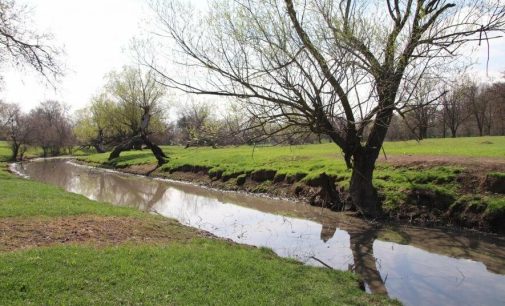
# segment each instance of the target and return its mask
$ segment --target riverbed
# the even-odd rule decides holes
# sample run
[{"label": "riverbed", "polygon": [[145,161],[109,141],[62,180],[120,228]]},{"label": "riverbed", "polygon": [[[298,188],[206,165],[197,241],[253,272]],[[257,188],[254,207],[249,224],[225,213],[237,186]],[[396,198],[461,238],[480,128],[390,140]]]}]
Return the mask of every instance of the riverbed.
[{"label": "riverbed", "polygon": [[207,231],[217,236],[245,244],[270,248],[280,256],[296,259],[306,264],[354,271],[362,276],[367,291],[386,294],[408,305],[505,305],[505,239],[499,236],[469,231],[462,231],[404,226],[383,226],[370,224],[358,218],[305,204],[242,193],[215,190],[186,183],[126,174],[77,164],[67,159],[34,160],[11,166],[21,176],[59,186],[70,192],[81,194],[91,199],[116,205],[132,207],[176,219],[183,224]]}]

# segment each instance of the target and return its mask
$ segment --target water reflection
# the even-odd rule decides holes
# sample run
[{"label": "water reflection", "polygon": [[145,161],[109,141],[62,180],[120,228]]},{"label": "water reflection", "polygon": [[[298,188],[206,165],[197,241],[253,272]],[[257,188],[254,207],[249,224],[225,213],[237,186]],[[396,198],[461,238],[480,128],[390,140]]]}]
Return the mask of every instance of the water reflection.
[{"label": "water reflection", "polygon": [[190,185],[118,174],[76,165],[62,160],[48,160],[17,165],[19,171],[35,179],[61,186],[69,191],[85,195],[89,198],[118,205],[134,207],[147,211],[155,211],[165,216],[178,219],[181,223],[209,231],[216,235],[241,243],[271,248],[281,256],[293,258],[312,265],[327,265],[342,270],[351,269],[363,276],[368,290],[379,293],[386,293],[401,300],[404,304],[419,305],[496,305],[505,303],[505,244],[502,238],[467,232],[460,234],[437,230],[411,227],[385,228],[372,227],[361,220],[322,209],[286,201],[247,196],[243,194],[214,191]]}]

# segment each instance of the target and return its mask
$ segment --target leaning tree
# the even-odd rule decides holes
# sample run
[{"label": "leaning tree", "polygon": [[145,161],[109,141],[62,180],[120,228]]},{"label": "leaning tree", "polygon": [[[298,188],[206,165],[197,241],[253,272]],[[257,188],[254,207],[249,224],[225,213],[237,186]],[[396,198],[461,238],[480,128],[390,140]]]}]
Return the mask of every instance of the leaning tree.
[{"label": "leaning tree", "polygon": [[151,131],[149,127],[153,117],[158,116],[163,112],[163,101],[165,94],[165,89],[156,80],[153,71],[144,72],[140,69],[125,67],[120,73],[114,72],[109,75],[109,82],[107,89],[112,99],[116,100],[118,104],[118,120],[124,120],[124,123],[130,127],[132,133],[121,143],[114,148],[109,157],[109,160],[119,157],[122,151],[132,149],[138,144],[144,144],[152,151],[158,162],[158,165],[164,164],[167,157],[158,145],[153,143],[150,138]]},{"label": "leaning tree", "polygon": [[[403,114],[414,100],[412,96],[421,80],[444,77],[444,68],[459,60],[468,43],[480,44],[503,32],[505,21],[505,7],[497,0],[376,0],[309,0],[305,1],[281,0],[256,0],[212,1],[206,11],[200,14],[192,7],[174,1],[152,0],[151,5],[157,17],[153,38],[137,50],[144,63],[159,74],[166,86],[179,89],[188,93],[214,95],[234,98],[244,102],[244,107],[255,116],[255,121],[285,129],[293,126],[328,136],[342,151],[345,162],[352,172],[349,190],[353,205],[365,215],[375,217],[381,213],[381,205],[372,182],[374,168],[394,113]],[[174,60],[179,65],[164,66],[163,57]],[[146,51],[145,45],[155,46],[152,53]]]}]

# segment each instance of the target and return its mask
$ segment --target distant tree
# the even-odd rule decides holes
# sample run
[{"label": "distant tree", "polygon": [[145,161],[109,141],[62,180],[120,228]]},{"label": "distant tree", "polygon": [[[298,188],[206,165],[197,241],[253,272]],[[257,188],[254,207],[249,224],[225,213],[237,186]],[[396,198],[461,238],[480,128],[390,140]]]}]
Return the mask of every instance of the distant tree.
[{"label": "distant tree", "polygon": [[209,104],[204,103],[190,102],[180,107],[177,122],[177,128],[179,129],[182,142],[188,147],[193,146],[209,146],[216,147],[220,139],[218,139],[221,130],[223,126],[222,123],[215,119]]},{"label": "distant tree", "polygon": [[464,85],[456,85],[449,90],[447,94],[441,97],[440,103],[442,110],[442,115],[443,135],[445,138],[446,128],[448,128],[451,133],[452,138],[456,138],[458,130],[463,123],[469,116],[466,110],[465,105],[464,91],[466,90]]},{"label": "distant tree", "polygon": [[42,103],[30,112],[28,119],[29,121],[28,125],[32,126],[31,134],[32,144],[42,147],[44,158],[50,155],[55,156],[61,154],[64,149],[71,150],[75,142],[71,121],[69,117],[67,108],[60,102],[52,100],[49,100]]},{"label": "distant tree", "polygon": [[464,87],[461,88],[462,94],[466,104],[466,108],[470,115],[473,118],[478,131],[479,136],[483,136],[486,123],[489,120],[487,114],[489,104],[489,100],[484,98],[482,95],[482,89],[477,81],[473,80],[468,80]]},{"label": "distant tree", "polygon": [[0,133],[10,144],[12,154],[10,159],[14,161],[22,159],[27,145],[30,143],[32,135],[31,127],[27,116],[23,114],[18,104],[8,104],[0,102]]},{"label": "distant tree", "polygon": [[163,113],[164,109],[163,100],[165,96],[165,89],[156,81],[155,76],[152,71],[143,72],[139,69],[129,67],[125,67],[121,72],[112,72],[109,76],[109,82],[106,88],[113,99],[116,99],[118,106],[118,114],[124,124],[130,128],[132,133],[120,144],[116,146],[109,156],[109,160],[119,157],[122,151],[131,149],[137,144],[145,144],[153,153],[157,160],[159,165],[164,164],[167,157],[158,145],[154,144],[150,138],[151,131],[150,125],[153,118]]},{"label": "distant tree", "polygon": [[0,64],[11,63],[20,66],[29,66],[44,76],[47,80],[51,81],[62,73],[61,69],[61,65],[57,62],[57,58],[62,51],[51,45],[52,35],[38,33],[31,28],[30,10],[26,5],[22,5],[13,0],[0,0]]},{"label": "distant tree", "polygon": [[89,145],[94,147],[98,153],[103,153],[106,151],[106,145],[112,142],[114,138],[121,137],[123,133],[116,119],[118,111],[117,105],[112,100],[108,99],[107,95],[103,93],[93,98],[89,106],[86,108],[78,112],[78,117],[74,129],[77,138],[82,145]]},{"label": "distant tree", "polygon": [[436,104],[441,97],[447,93],[445,91],[440,93],[437,83],[423,80],[419,82],[414,90],[412,91],[411,102],[405,105],[404,109],[399,110],[399,113],[404,117],[406,125],[419,141],[428,137],[428,129],[434,126],[437,109]]},{"label": "distant tree", "polygon": [[505,82],[497,82],[492,85],[489,90],[491,91],[492,107],[490,107],[494,124],[495,129],[497,134],[501,135],[505,135]]}]

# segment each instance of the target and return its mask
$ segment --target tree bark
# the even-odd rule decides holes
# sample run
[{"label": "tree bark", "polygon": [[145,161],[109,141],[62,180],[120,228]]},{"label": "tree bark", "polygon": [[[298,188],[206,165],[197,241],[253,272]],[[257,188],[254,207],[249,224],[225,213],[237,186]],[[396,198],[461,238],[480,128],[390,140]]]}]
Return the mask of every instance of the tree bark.
[{"label": "tree bark", "polygon": [[161,149],[160,147],[150,141],[149,137],[146,135],[142,135],[142,138],[147,147],[151,150],[153,154],[156,158],[158,162],[158,165],[161,165],[166,163],[166,159],[167,157]]},{"label": "tree bark", "polygon": [[349,191],[352,199],[353,204],[364,216],[375,218],[381,215],[381,207],[376,189],[373,185],[372,179],[376,160],[378,156],[378,152],[365,152],[361,151],[353,154],[353,165]]},{"label": "tree bark", "polygon": [[457,130],[452,128],[451,129],[451,136],[452,138],[456,138],[457,132]]},{"label": "tree bark", "polygon": [[131,150],[133,147],[133,143],[139,139],[139,136],[136,136],[116,146],[113,150],[109,156],[109,160],[111,160],[119,157],[122,151]]},{"label": "tree bark", "polygon": [[19,151],[20,145],[16,142],[12,142],[11,147],[12,153],[11,160],[13,161],[17,161],[17,159]]},{"label": "tree bark", "polygon": [[93,145],[98,153],[105,153],[106,151],[104,144],[104,142],[103,129],[99,129],[98,136],[98,137],[95,143],[93,143]]}]

